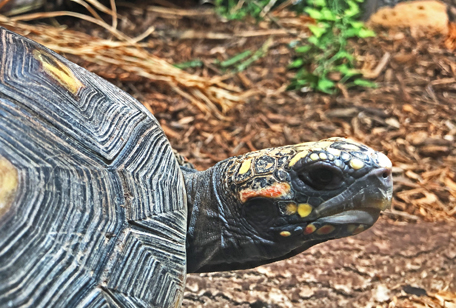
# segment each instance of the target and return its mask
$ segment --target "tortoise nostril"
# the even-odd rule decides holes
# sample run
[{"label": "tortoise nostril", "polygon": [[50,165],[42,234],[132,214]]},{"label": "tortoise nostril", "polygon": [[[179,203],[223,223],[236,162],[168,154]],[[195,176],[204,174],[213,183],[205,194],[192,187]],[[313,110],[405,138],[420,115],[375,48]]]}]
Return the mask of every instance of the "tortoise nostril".
[{"label": "tortoise nostril", "polygon": [[388,178],[391,174],[391,170],[387,170],[383,172],[382,177],[384,178]]}]

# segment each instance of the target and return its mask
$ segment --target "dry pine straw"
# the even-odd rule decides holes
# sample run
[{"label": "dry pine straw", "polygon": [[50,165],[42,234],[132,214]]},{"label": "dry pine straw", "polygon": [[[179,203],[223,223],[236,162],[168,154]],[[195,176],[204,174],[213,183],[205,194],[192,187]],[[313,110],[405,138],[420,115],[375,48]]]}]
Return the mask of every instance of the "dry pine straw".
[{"label": "dry pine straw", "polygon": [[[219,118],[225,112],[236,104],[243,103],[248,94],[244,93],[238,88],[224,83],[221,78],[209,78],[193,75],[177,68],[162,59],[151,54],[143,48],[148,45],[137,43],[152,33],[154,29],[150,28],[136,38],[131,39],[114,28],[97,19],[73,12],[52,12],[50,13],[39,13],[10,18],[0,15],[0,25],[29,38],[57,52],[69,55],[75,55],[88,62],[104,67],[113,65],[127,73],[159,82],[164,82],[180,95],[190,101],[204,113],[217,115]],[[29,25],[19,21],[24,20],[32,20],[42,18],[56,17],[57,16],[70,16],[84,19],[105,27],[120,41],[107,40],[98,38],[76,31],[44,25]]]},{"label": "dry pine straw", "polygon": [[[281,25],[280,39],[276,37],[267,57],[255,63],[244,72],[229,76],[212,76],[206,73],[190,74],[176,68],[145,50],[149,43],[137,43],[151,33],[153,29],[137,34],[136,40],[129,38],[112,26],[104,25],[119,41],[98,39],[81,32],[41,25],[29,25],[19,21],[25,17],[13,19],[0,16],[0,24],[64,54],[75,55],[102,71],[113,66],[121,68],[117,79],[129,79],[124,76],[138,76],[165,83],[176,92],[164,95],[159,93],[146,95],[146,106],[153,109],[174,146],[199,167],[206,167],[226,157],[257,149],[337,135],[350,136],[388,154],[395,166],[395,188],[392,212],[388,215],[399,219],[439,221],[456,218],[456,152],[453,141],[456,136],[455,108],[456,94],[456,57],[444,47],[439,39],[418,37],[418,33],[381,31],[377,38],[356,42],[354,46],[360,67],[366,75],[379,83],[380,88],[366,91],[348,90],[341,86],[343,97],[330,97],[313,93],[303,98],[297,93],[284,92],[286,71],[284,67],[293,54],[283,50],[284,43],[296,39],[297,33],[302,33],[303,24],[309,22],[284,11],[277,14],[273,23],[263,22],[251,34],[270,31]],[[255,92],[255,103],[236,107],[246,96]],[[185,42],[175,41],[192,51],[193,38],[188,31]],[[230,39],[220,37],[220,44],[245,39],[240,35]],[[175,63],[182,60],[176,51],[172,58]],[[445,43],[448,48],[454,31],[450,30],[450,34]],[[214,54],[207,54],[207,59],[214,59]],[[261,45],[247,47],[257,50]],[[187,99],[191,104],[181,100],[179,96]],[[229,53],[230,49],[223,46],[224,50]]]}]

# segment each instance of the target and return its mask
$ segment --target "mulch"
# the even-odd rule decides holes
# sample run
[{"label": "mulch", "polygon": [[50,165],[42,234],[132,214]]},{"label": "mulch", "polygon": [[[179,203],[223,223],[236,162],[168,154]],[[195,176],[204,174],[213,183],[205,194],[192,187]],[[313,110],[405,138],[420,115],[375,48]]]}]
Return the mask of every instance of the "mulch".
[{"label": "mulch", "polygon": [[[390,218],[415,222],[420,220],[431,221],[455,220],[456,214],[456,150],[454,143],[456,132],[456,57],[451,48],[455,31],[450,32],[449,38],[432,36],[408,29],[398,30],[378,29],[376,38],[351,41],[360,69],[379,86],[375,89],[341,89],[341,94],[333,96],[310,92],[286,91],[287,82],[294,73],[287,70],[287,66],[295,55],[289,45],[298,35],[305,36],[304,26],[308,20],[283,11],[277,18],[281,22],[225,21],[203,10],[189,15],[163,9],[148,9],[131,8],[125,10],[124,16],[135,23],[120,23],[119,30],[133,37],[140,34],[153,23],[155,30],[148,39],[149,52],[172,63],[181,63],[198,59],[202,61],[202,67],[186,69],[190,73],[205,77],[221,77],[224,83],[234,86],[251,95],[245,104],[236,104],[225,114],[206,113],[165,85],[113,67],[89,65],[89,69],[119,85],[143,102],[155,115],[162,125],[173,146],[200,170],[228,157],[263,148],[316,140],[333,136],[346,136],[362,142],[388,155],[393,162],[395,183],[393,207],[386,215]],[[247,50],[256,52],[270,39],[267,54],[240,72],[225,70],[216,64]],[[74,21],[70,28],[98,35],[100,31],[83,21]],[[71,55],[72,60],[84,65],[84,61]],[[268,31],[277,35],[265,35]]]}]

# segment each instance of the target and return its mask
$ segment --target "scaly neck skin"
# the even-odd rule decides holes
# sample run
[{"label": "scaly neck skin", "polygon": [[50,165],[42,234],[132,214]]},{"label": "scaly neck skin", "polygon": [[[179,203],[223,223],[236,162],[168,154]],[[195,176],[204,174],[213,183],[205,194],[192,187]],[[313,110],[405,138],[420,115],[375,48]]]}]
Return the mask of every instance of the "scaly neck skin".
[{"label": "scaly neck skin", "polygon": [[[270,259],[267,249],[268,242],[256,235],[249,234],[248,230],[242,223],[239,201],[227,191],[224,176],[224,166],[227,161],[223,161],[208,170],[200,172],[187,172],[183,169],[186,184],[188,203],[187,259],[187,266],[188,272],[204,272],[236,269],[253,267],[267,262],[256,263],[261,259]],[[270,242],[271,250],[274,242]]]},{"label": "scaly neck skin", "polygon": [[226,178],[226,167],[230,159],[219,163],[205,171],[197,172],[182,168],[185,178],[188,202],[187,254],[187,272],[201,272],[224,271],[251,268],[293,256],[314,245],[316,241],[310,241],[297,247],[285,247],[272,240],[257,233],[249,224],[242,213],[240,201],[236,198],[235,194],[230,192]]}]

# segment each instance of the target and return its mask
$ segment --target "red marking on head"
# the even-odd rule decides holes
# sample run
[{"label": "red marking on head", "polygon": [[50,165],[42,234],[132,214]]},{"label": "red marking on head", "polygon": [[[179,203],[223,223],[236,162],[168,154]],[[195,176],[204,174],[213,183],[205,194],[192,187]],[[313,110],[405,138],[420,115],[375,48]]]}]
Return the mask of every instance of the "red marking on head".
[{"label": "red marking on head", "polygon": [[263,188],[257,190],[247,189],[241,191],[240,194],[240,199],[243,203],[244,202],[251,198],[256,197],[276,198],[287,194],[290,190],[290,185],[287,183],[274,183],[273,185]]},{"label": "red marking on head", "polygon": [[330,225],[326,225],[324,226],[319,229],[318,228],[317,234],[324,235],[324,234],[328,234],[335,230],[336,229],[332,226]]},{"label": "red marking on head", "polygon": [[313,233],[316,229],[317,228],[313,225],[309,225],[305,228],[304,233],[305,234],[309,234]]}]

